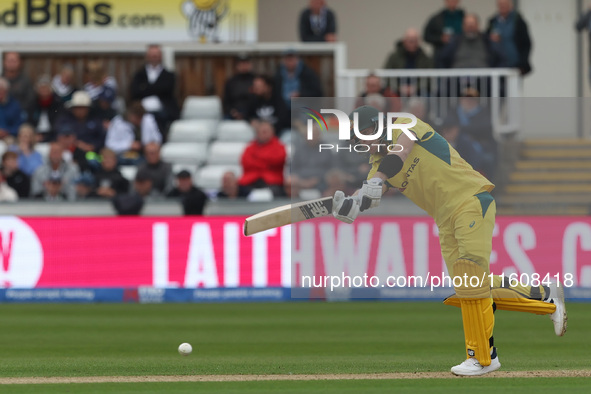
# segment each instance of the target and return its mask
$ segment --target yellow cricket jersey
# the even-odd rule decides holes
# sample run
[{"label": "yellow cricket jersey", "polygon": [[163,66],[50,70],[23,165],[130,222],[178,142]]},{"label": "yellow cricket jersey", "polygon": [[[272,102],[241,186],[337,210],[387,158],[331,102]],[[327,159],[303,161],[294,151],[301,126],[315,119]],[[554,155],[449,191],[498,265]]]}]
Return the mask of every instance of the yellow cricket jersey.
[{"label": "yellow cricket jersey", "polygon": [[[446,140],[429,125],[417,118],[417,125],[409,129],[415,133],[418,139],[404,162],[403,169],[396,175],[387,181],[391,187],[396,187],[406,196],[418,206],[423,209],[439,223],[443,222],[471,197],[479,193],[494,190],[494,185],[469,165]],[[372,166],[367,179],[372,179],[384,157],[377,153],[370,156],[370,162]],[[395,129],[392,136],[393,141],[397,141],[403,130]],[[411,123],[409,118],[397,118],[396,124]]]}]

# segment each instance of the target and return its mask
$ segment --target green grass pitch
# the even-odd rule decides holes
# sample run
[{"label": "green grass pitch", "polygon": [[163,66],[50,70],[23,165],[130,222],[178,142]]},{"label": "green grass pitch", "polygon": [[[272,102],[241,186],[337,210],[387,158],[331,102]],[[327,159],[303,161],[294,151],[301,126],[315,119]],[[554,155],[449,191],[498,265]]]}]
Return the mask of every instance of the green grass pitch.
[{"label": "green grass pitch", "polygon": [[[400,372],[444,372],[464,358],[463,341],[460,310],[437,303],[363,302],[345,303],[296,302],[292,303],[238,304],[185,304],[139,305],[135,304],[47,305],[0,304],[0,319],[2,330],[0,377],[59,377],[86,376],[267,374],[364,374]],[[495,338],[503,371],[558,370],[586,370],[591,369],[588,338],[591,331],[591,304],[570,303],[569,307],[569,330],[563,338],[555,337],[549,317],[502,311],[496,313]],[[54,384],[48,385],[11,385],[7,392],[65,392],[114,392],[195,392],[269,392],[383,392],[394,386],[397,392],[425,392],[437,388],[441,392],[475,392],[472,378],[455,379],[221,382]],[[479,379],[479,393],[498,392],[503,389],[513,393],[543,391],[590,392],[590,379],[572,377],[524,379],[510,378]],[[181,357],[176,349],[182,341],[193,345],[193,355]]]}]

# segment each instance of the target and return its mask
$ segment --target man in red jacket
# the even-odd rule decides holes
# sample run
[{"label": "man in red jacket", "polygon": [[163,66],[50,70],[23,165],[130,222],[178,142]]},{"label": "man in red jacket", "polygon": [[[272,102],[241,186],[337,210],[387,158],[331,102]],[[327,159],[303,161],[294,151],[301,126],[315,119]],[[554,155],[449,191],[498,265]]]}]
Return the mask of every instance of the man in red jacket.
[{"label": "man in red jacket", "polygon": [[269,122],[261,121],[256,126],[256,133],[255,140],[249,144],[242,155],[241,162],[243,169],[243,174],[239,181],[240,191],[240,196],[247,196],[253,189],[262,188],[268,188],[273,192],[274,196],[283,196],[283,175],[286,156],[286,151],[284,147],[275,135],[275,131],[273,127]]}]

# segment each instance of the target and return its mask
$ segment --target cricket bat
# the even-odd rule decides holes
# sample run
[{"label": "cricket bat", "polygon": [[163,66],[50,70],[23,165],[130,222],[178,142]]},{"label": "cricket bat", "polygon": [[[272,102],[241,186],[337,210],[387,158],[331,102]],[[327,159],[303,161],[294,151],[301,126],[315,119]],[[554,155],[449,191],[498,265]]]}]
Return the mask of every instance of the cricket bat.
[{"label": "cricket bat", "polygon": [[332,214],[332,197],[326,197],[324,198],[293,204],[286,205],[264,211],[255,215],[248,217],[245,221],[243,229],[245,236],[249,236],[263,231],[306,220],[327,216]]}]

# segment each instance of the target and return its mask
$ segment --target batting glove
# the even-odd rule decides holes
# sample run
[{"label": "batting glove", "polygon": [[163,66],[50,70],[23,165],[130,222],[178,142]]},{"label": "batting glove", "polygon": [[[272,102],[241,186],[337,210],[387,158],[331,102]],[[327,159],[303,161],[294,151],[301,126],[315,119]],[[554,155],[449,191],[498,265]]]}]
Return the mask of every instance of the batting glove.
[{"label": "batting glove", "polygon": [[379,206],[383,192],[383,180],[379,178],[373,178],[368,181],[364,181],[364,182],[358,196],[360,207],[360,212]]},{"label": "batting glove", "polygon": [[333,216],[337,219],[345,223],[350,224],[354,222],[360,211],[359,203],[356,197],[345,197],[345,193],[341,191],[337,191],[333,198]]}]

